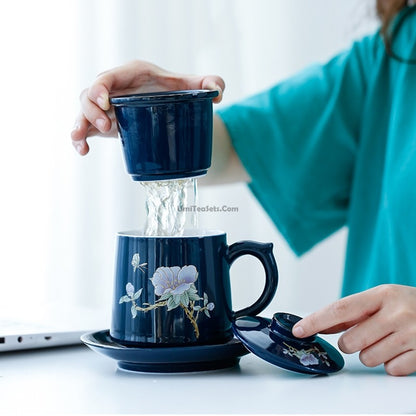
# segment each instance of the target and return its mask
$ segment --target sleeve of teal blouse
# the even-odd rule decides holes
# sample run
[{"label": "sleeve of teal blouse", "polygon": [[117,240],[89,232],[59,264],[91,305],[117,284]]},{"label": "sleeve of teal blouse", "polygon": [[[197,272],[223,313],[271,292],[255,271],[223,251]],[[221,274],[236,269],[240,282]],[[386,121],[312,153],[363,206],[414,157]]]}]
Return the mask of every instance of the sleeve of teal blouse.
[{"label": "sleeve of teal blouse", "polygon": [[350,191],[360,133],[360,120],[366,92],[366,71],[371,70],[371,61],[374,54],[375,45],[379,42],[378,36],[374,35],[354,44],[350,50],[337,56],[325,65],[315,65],[266,91],[218,111],[228,130],[237,153],[251,178],[250,188],[295,252],[300,255],[347,223]]}]

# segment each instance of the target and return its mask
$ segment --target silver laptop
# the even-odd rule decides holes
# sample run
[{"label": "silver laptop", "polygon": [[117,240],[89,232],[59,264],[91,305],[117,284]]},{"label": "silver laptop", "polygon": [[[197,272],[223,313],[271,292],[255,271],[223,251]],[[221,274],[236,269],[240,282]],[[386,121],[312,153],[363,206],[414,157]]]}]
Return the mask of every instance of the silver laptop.
[{"label": "silver laptop", "polygon": [[96,310],[89,308],[75,307],[65,308],[64,312],[60,306],[58,313],[58,307],[49,306],[38,312],[29,316],[7,316],[0,311],[0,352],[43,348],[81,344],[80,337],[83,333],[102,330],[109,327],[109,311],[103,310]]}]

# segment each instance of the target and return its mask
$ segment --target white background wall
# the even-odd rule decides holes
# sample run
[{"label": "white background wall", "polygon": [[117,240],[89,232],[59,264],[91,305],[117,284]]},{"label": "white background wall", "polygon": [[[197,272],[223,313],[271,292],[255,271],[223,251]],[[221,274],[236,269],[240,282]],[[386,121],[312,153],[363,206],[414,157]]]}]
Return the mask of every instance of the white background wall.
[{"label": "white background wall", "polygon": [[[89,85],[99,72],[137,58],[148,60],[174,71],[189,73],[217,73],[225,78],[227,85],[224,104],[230,103],[279,81],[308,64],[327,59],[350,44],[352,40],[374,28],[373,1],[345,0],[132,0],[37,0],[9,2],[0,15],[0,38],[2,52],[0,113],[2,118],[2,150],[0,154],[0,176],[2,197],[0,223],[1,262],[0,303],[2,310],[17,308],[25,311],[52,300],[63,306],[67,304],[91,305],[97,308],[109,305],[111,297],[115,233],[120,230],[137,228],[143,224],[143,190],[125,174],[118,141],[110,139],[91,139],[92,152],[84,158],[77,156],[70,145],[69,134],[79,108],[78,97],[81,89]],[[214,213],[201,215],[201,225],[227,231],[230,242],[246,239],[274,242],[280,273],[280,287],[269,313],[279,310],[302,313],[314,310],[337,298],[342,274],[346,231],[341,231],[300,259],[296,259],[282,238],[244,185],[235,185],[200,189],[200,204],[238,206],[238,213]],[[262,272],[255,260],[241,259],[233,267],[232,276],[235,308],[243,306],[261,292]]]}]

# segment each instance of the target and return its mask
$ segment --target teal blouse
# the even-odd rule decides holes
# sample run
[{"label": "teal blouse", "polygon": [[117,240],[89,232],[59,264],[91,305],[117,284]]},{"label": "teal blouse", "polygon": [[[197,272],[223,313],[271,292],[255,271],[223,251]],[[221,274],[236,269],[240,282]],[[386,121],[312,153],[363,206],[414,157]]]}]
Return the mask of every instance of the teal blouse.
[{"label": "teal blouse", "polygon": [[[386,55],[382,40],[378,33],[354,43],[350,50],[340,54],[324,65],[315,65],[263,92],[228,107],[221,109],[218,113],[226,125],[237,153],[251,178],[250,188],[295,252],[300,255],[345,225],[349,228],[343,290],[343,296],[385,283],[393,283],[416,286],[416,66],[397,62]],[[416,57],[416,15],[404,25],[397,40],[405,51],[413,48]]]}]

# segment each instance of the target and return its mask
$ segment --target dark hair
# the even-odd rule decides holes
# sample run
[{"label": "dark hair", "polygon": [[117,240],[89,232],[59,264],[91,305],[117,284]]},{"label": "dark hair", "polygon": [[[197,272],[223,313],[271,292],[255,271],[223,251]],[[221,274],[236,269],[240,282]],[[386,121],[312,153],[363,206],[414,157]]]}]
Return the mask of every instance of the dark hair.
[{"label": "dark hair", "polygon": [[390,23],[396,14],[407,5],[407,0],[376,0],[376,7],[377,13],[381,21],[381,33],[386,40],[388,28]]}]

